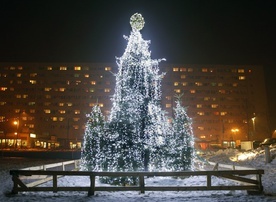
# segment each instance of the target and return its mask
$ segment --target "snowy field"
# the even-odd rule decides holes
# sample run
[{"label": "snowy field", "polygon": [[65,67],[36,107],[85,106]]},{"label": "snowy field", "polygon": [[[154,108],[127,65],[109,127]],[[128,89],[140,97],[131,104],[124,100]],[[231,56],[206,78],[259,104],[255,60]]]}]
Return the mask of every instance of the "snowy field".
[{"label": "snowy field", "polygon": [[[149,191],[144,194],[135,191],[119,192],[95,192],[95,196],[88,197],[86,192],[60,192],[56,193],[48,192],[26,192],[11,196],[6,196],[12,189],[12,181],[8,171],[11,169],[16,169],[62,161],[63,160],[46,160],[44,161],[32,159],[12,158],[0,158],[0,175],[1,182],[0,189],[1,190],[0,201],[12,201],[10,202],[19,201],[55,201],[59,202],[64,201],[76,201],[80,202],[85,201],[93,202],[122,201],[127,202],[140,201],[145,202],[190,201],[202,201],[206,202],[225,201],[261,201],[276,202],[276,147],[271,148],[271,155],[273,159],[271,163],[265,165],[264,150],[260,149],[261,148],[247,152],[238,152],[238,150],[230,149],[207,153],[204,157],[206,160],[218,163],[256,168],[259,169],[264,169],[265,173],[262,177],[262,181],[264,188],[264,195],[248,195],[246,191],[202,191],[164,192],[153,192]],[[145,180],[146,185],[162,186],[167,185],[187,185],[196,186],[205,185],[206,182],[205,177],[197,176],[186,178],[187,179],[174,179],[167,177],[161,177],[149,178]],[[88,177],[63,177],[58,179],[58,184],[62,186],[88,186],[90,182]],[[212,184],[217,185],[228,183],[234,183],[227,180],[216,178],[212,178]],[[202,168],[206,168],[210,169],[210,165],[207,168],[206,164],[202,164]]]}]

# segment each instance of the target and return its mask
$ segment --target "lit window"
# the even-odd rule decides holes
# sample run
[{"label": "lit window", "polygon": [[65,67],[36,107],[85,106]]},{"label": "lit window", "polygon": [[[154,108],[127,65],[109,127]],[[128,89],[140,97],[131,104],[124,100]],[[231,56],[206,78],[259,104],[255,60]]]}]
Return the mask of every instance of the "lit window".
[{"label": "lit window", "polygon": [[186,75],[181,75],[181,79],[185,79],[186,77]]},{"label": "lit window", "polygon": [[91,85],[96,85],[96,81],[91,81]]},{"label": "lit window", "polygon": [[196,93],[196,90],[190,90],[191,95],[192,94]]},{"label": "lit window", "polygon": [[171,96],[166,96],[167,101],[168,100],[171,100]]},{"label": "lit window", "polygon": [[80,114],[80,110],[76,110],[75,109],[74,114]]},{"label": "lit window", "polygon": [[28,127],[30,128],[34,128],[34,124],[29,124]]},{"label": "lit window", "polygon": [[73,128],[76,130],[80,129],[79,128],[79,126],[77,125],[73,125]]},{"label": "lit window", "polygon": [[193,68],[188,68],[188,72],[193,72]]},{"label": "lit window", "polygon": [[244,73],[246,71],[243,69],[238,69],[238,73]]},{"label": "lit window", "polygon": [[64,106],[64,103],[58,103],[59,106]]},{"label": "lit window", "polygon": [[71,103],[67,103],[68,108],[69,107],[73,106],[73,104]]},{"label": "lit window", "polygon": [[238,83],[233,83],[232,85],[233,87],[237,87],[238,85]]},{"label": "lit window", "polygon": [[51,91],[51,88],[47,87],[43,89],[45,90],[43,91]]},{"label": "lit window", "polygon": [[197,108],[202,108],[202,104],[197,104]]},{"label": "lit window", "polygon": [[50,114],[51,112],[51,110],[50,109],[46,109],[43,111],[47,114]]},{"label": "lit window", "polygon": [[178,82],[174,82],[174,86],[178,86],[179,83]]},{"label": "lit window", "polygon": [[105,71],[111,71],[111,67],[105,67]]},{"label": "lit window", "polygon": [[202,116],[206,113],[203,112],[197,112],[198,115]]},{"label": "lit window", "polygon": [[36,77],[37,75],[37,73],[32,73],[31,72],[30,77]]},{"label": "lit window", "polygon": [[7,89],[7,87],[0,87],[0,91],[6,91]]},{"label": "lit window", "polygon": [[173,68],[173,72],[178,72],[179,70],[179,68],[175,67]]},{"label": "lit window", "polygon": [[171,108],[171,104],[166,104],[166,108]]},{"label": "lit window", "polygon": [[61,92],[64,92],[65,90],[65,88],[59,88],[60,93]]},{"label": "lit window", "polygon": [[23,94],[22,97],[23,98],[28,98],[28,95],[27,94]]},{"label": "lit window", "polygon": [[187,82],[182,82],[182,86],[187,86]]},{"label": "lit window", "polygon": [[206,101],[210,100],[210,97],[204,97],[205,102]]},{"label": "lit window", "polygon": [[103,107],[105,105],[102,103],[97,104],[101,107]]},{"label": "lit window", "polygon": [[91,89],[90,87],[89,92],[93,93],[95,91],[92,87]]},{"label": "lit window", "polygon": [[81,67],[80,66],[76,66],[75,68],[74,66],[74,70],[81,70]]},{"label": "lit window", "polygon": [[245,80],[247,78],[244,76],[239,76],[239,80]]},{"label": "lit window", "polygon": [[15,109],[15,113],[20,113],[20,109]]},{"label": "lit window", "polygon": [[217,116],[218,114],[219,116],[219,112],[214,112],[213,114]]},{"label": "lit window", "polygon": [[181,90],[179,89],[174,89],[174,92],[179,93],[181,93]]},{"label": "lit window", "polygon": [[180,68],[180,72],[186,72],[188,70],[185,68]]},{"label": "lit window", "polygon": [[19,73],[15,76],[20,77],[23,75],[20,73]]},{"label": "lit window", "polygon": [[35,109],[30,109],[30,113],[34,114],[35,113]]},{"label": "lit window", "polygon": [[202,68],[202,72],[208,72],[208,69],[206,68]]},{"label": "lit window", "polygon": [[57,121],[59,119],[56,117],[52,117],[52,121]]},{"label": "lit window", "polygon": [[204,127],[200,126],[197,128],[202,131],[203,129],[204,131]]},{"label": "lit window", "polygon": [[22,95],[18,94],[14,96],[17,98],[21,98],[21,96]]},{"label": "lit window", "polygon": [[222,117],[223,116],[224,116],[228,113],[226,112],[222,112],[220,113]]},{"label": "lit window", "polygon": [[218,104],[212,104],[211,107],[213,108],[217,108],[218,106]]},{"label": "lit window", "polygon": [[223,83],[218,83],[218,86],[223,86]]},{"label": "lit window", "polygon": [[52,67],[48,66],[50,67],[47,67],[47,70],[52,70]]},{"label": "lit window", "polygon": [[227,92],[224,90],[219,90],[219,93],[224,94]]},{"label": "lit window", "polygon": [[89,78],[89,74],[85,74],[84,76],[85,78]]},{"label": "lit window", "polygon": [[0,104],[1,106],[6,105],[6,102],[0,102]]},{"label": "lit window", "polygon": [[105,87],[104,92],[110,92],[111,89],[107,88],[106,89]]},{"label": "lit window", "polygon": [[200,137],[201,139],[205,139],[207,137],[205,135],[201,135]]},{"label": "lit window", "polygon": [[195,82],[195,85],[198,86],[202,86],[202,83],[200,82]]},{"label": "lit window", "polygon": [[59,110],[60,115],[61,114],[65,114],[67,112],[64,110]]},{"label": "lit window", "polygon": [[36,84],[36,80],[30,80],[29,82],[32,84]]},{"label": "lit window", "polygon": [[60,66],[60,70],[67,70],[67,67],[62,66],[61,68]]}]

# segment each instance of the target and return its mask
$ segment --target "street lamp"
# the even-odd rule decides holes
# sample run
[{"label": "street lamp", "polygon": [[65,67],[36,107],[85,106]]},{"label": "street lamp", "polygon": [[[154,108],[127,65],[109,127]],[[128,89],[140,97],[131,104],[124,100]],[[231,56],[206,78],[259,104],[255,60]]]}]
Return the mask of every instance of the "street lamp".
[{"label": "street lamp", "polygon": [[18,133],[19,131],[18,132],[19,124],[19,119],[16,120],[12,123],[17,126],[16,134],[15,147],[16,149],[17,147]]},{"label": "street lamp", "polygon": [[[233,135],[233,133],[235,137],[236,135],[236,133],[240,130],[236,128],[230,130],[233,132],[232,137],[232,141],[234,142]],[[234,147],[234,143],[233,144]]]},{"label": "street lamp", "polygon": [[255,121],[256,117],[251,118],[252,120],[253,128],[254,133],[255,131]]}]

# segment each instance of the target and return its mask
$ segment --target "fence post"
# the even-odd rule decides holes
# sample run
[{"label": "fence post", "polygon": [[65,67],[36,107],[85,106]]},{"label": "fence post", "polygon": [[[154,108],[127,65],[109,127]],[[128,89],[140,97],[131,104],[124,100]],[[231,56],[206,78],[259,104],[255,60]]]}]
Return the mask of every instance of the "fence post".
[{"label": "fence post", "polygon": [[271,162],[270,153],[269,145],[263,145],[265,152],[265,162],[266,164]]},{"label": "fence post", "polygon": [[17,181],[18,176],[17,176],[13,174],[12,178],[13,184],[12,194],[18,194],[18,185],[16,181]]},{"label": "fence post", "polygon": [[57,175],[53,175],[53,192],[56,193],[57,193]]},{"label": "fence post", "polygon": [[95,175],[90,175],[90,187],[88,192],[88,196],[94,195],[95,189]]},{"label": "fence post", "polygon": [[139,175],[139,180],[140,190],[143,195],[145,192],[145,188],[144,175],[139,174],[141,175]]},{"label": "fence post", "polygon": [[210,190],[211,186],[211,174],[208,173],[207,176],[207,189]]}]

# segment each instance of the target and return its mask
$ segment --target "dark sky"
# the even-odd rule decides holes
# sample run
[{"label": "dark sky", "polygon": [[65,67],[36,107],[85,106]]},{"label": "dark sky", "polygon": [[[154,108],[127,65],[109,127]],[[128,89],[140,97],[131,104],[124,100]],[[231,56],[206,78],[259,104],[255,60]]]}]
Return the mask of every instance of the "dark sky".
[{"label": "dark sky", "polygon": [[0,62],[11,62],[15,61],[24,62],[115,62],[115,57],[123,54],[127,41],[123,39],[123,35],[129,35],[131,28],[129,24],[129,17],[136,12],[141,13],[145,20],[145,26],[142,32],[143,38],[151,40],[152,59],[166,58],[168,63],[201,64],[244,64],[263,65],[265,69],[267,87],[270,103],[270,108],[276,113],[276,95],[275,91],[276,83],[274,79],[276,63],[276,1],[262,0],[257,1],[251,0],[188,0],[77,0],[0,0]]}]

